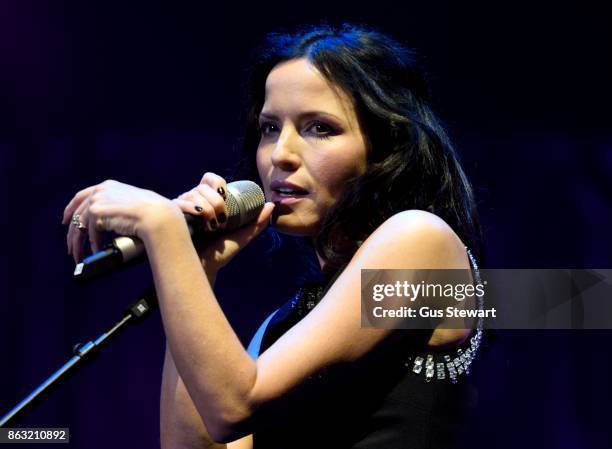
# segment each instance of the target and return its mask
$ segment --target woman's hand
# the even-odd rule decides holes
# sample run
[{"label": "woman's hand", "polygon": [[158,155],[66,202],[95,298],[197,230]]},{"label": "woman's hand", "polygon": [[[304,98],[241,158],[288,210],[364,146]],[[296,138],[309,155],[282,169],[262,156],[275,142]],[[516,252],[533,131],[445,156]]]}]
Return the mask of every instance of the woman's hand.
[{"label": "woman's hand", "polygon": [[200,216],[205,222],[208,229],[213,230],[220,229],[219,235],[213,234],[197,248],[202,264],[208,274],[215,274],[224,266],[243,248],[266,227],[274,207],[273,202],[266,203],[256,220],[238,229],[227,232],[223,232],[228,216],[225,200],[227,193],[227,182],[220,176],[211,172],[206,172],[199,185],[173,200],[181,209],[185,213]]},{"label": "woman's hand", "polygon": [[[134,236],[144,240],[148,234],[153,232],[160,227],[182,215],[179,207],[172,201],[152,191],[139,188],[112,180],[108,180],[97,185],[88,187],[78,192],[65,209],[62,223],[70,224],[67,236],[68,253],[73,255],[75,262],[79,262],[84,256],[84,242],[88,237],[93,252],[98,252],[102,243],[102,232],[107,231],[113,231],[120,235]],[[83,227],[79,229],[72,221],[76,215]]]},{"label": "woman's hand", "polygon": [[[79,262],[84,256],[84,243],[88,237],[92,251],[96,252],[101,248],[103,231],[113,231],[118,234],[138,237],[143,241],[155,236],[157,230],[184,220],[181,212],[201,216],[210,230],[222,230],[227,220],[227,211],[224,200],[227,184],[223,178],[213,173],[209,172],[204,175],[200,184],[172,201],[154,192],[111,180],[79,191],[64,210],[63,224],[70,224],[67,236],[68,253],[73,255],[75,262]],[[274,204],[267,202],[256,220],[240,228],[226,233],[212,234],[197,249],[202,264],[209,276],[216,275],[217,271],[226,264],[245,246],[267,226]],[[80,229],[71,222],[76,215],[84,226]]]}]

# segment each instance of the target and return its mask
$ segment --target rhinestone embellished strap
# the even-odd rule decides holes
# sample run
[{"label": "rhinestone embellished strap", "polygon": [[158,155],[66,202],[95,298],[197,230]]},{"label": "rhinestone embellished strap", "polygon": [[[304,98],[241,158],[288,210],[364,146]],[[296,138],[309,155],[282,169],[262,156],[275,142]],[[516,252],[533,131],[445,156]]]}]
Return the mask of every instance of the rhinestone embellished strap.
[{"label": "rhinestone embellished strap", "polygon": [[[483,332],[483,318],[479,317],[477,321],[476,333],[469,339],[469,344],[467,348],[460,347],[450,354],[436,354],[438,357],[431,353],[419,356],[409,358],[405,364],[406,368],[412,366],[412,372],[418,375],[424,374],[426,382],[430,382],[434,377],[438,380],[444,380],[448,379],[452,383],[457,383],[458,376],[470,373],[470,366],[476,355],[481,343]],[[471,251],[466,247],[467,254],[473,269],[475,283],[481,283],[481,278],[477,263]],[[484,298],[477,295],[477,304],[479,310],[484,310]]]}]

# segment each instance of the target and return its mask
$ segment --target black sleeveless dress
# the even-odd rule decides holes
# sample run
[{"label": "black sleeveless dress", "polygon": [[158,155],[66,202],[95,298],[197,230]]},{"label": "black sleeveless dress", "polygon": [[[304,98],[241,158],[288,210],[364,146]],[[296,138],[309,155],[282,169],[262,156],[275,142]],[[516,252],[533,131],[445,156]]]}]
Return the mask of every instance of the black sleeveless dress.
[{"label": "black sleeveless dress", "polygon": [[[477,399],[477,392],[471,376],[467,375],[482,335],[481,328],[457,348],[438,354],[424,347],[432,331],[416,331],[396,345],[391,344],[370,353],[349,366],[335,367],[309,379],[288,395],[274,415],[277,419],[273,426],[258,429],[253,435],[254,449],[298,449],[302,448],[359,449],[388,449],[403,448],[418,449],[453,448],[462,447],[463,434]],[[301,287],[294,298],[281,306],[270,320],[263,335],[259,352],[263,352],[310,311],[341,272],[341,269],[334,278],[321,284],[308,284]],[[475,261],[468,251],[475,275],[479,275]]]}]

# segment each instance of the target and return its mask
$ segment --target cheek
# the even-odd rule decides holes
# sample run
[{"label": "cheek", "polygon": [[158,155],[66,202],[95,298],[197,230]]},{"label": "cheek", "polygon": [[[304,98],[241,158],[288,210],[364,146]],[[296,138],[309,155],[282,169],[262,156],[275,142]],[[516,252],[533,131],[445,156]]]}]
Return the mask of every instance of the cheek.
[{"label": "cheek", "polygon": [[266,156],[264,150],[258,148],[256,154],[256,164],[259,175],[261,180],[264,181],[269,170],[270,166],[270,158]]},{"label": "cheek", "polygon": [[333,197],[337,197],[344,186],[349,179],[361,175],[365,170],[365,152],[359,151],[340,151],[331,158],[326,158],[318,161],[319,184],[325,186],[325,190]]}]

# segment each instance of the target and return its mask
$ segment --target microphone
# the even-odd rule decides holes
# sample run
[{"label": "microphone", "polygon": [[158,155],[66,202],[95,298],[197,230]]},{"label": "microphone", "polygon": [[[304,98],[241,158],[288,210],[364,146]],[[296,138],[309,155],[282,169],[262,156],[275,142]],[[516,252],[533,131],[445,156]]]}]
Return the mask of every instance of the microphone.
[{"label": "microphone", "polygon": [[[74,279],[81,282],[89,281],[116,271],[126,266],[132,265],[145,259],[146,254],[143,242],[136,237],[120,236],[115,238],[103,249],[89,256],[75,266]],[[265,203],[264,194],[259,186],[254,182],[245,180],[231,182],[227,184],[225,201],[228,211],[226,226],[222,230],[232,230],[240,227],[256,219]],[[205,234],[218,231],[210,231],[205,227],[202,217],[189,214],[184,214],[190,234],[194,239],[201,237]]]}]

